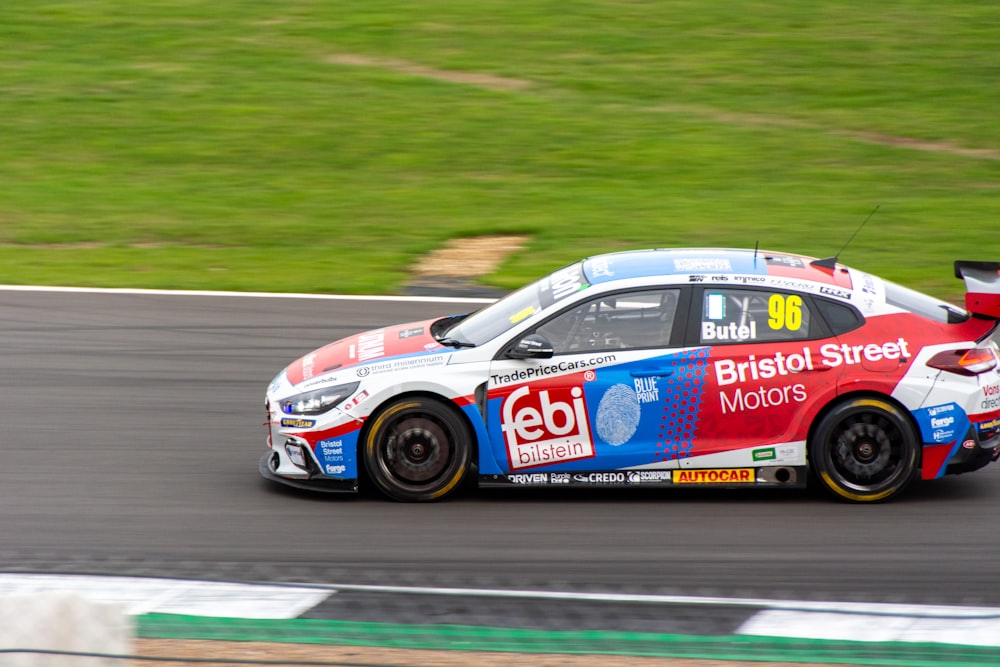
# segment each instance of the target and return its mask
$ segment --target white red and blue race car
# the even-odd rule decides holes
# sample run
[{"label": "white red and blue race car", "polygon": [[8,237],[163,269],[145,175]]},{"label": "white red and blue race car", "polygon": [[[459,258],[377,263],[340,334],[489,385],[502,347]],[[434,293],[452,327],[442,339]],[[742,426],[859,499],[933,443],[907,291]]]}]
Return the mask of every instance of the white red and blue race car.
[{"label": "white red and blue race car", "polygon": [[1000,457],[1000,376],[996,338],[1000,316],[1000,262],[955,262],[956,275],[967,283],[964,309],[825,259],[756,250],[680,249],[624,252],[593,257],[561,269],[472,314],[387,327],[345,338],[304,356],[279,373],[266,392],[268,450],[259,463],[263,477],[297,487],[331,491],[357,491],[362,465],[372,483],[394,500],[423,501],[444,498],[473,470],[482,486],[804,486],[811,476],[838,498],[859,502],[881,501],[899,493],[910,481],[975,470]]}]

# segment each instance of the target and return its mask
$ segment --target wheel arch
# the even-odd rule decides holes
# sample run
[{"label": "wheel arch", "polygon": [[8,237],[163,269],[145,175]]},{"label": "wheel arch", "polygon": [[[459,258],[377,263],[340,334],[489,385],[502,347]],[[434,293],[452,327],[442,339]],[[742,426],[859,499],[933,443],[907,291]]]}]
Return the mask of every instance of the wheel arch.
[{"label": "wheel arch", "polygon": [[[391,405],[400,401],[413,398],[422,398],[434,400],[444,405],[462,421],[471,440],[471,465],[478,466],[480,445],[475,426],[471,421],[468,416],[455,401],[439,393],[427,390],[414,390],[396,394],[388,394],[369,414],[359,432],[356,447],[356,458],[359,462],[363,460],[365,443],[380,414]],[[359,473],[363,470],[364,466],[359,465]],[[365,470],[366,482],[368,474]]]},{"label": "wheel arch", "polygon": [[923,458],[923,451],[920,428],[910,409],[890,395],[880,392],[869,390],[859,390],[838,395],[826,403],[814,417],[807,433],[807,444],[806,451],[808,464],[811,459],[811,451],[816,431],[826,415],[840,404],[850,400],[867,398],[883,400],[899,410],[911,427],[916,437],[918,446],[918,468],[922,468]]},{"label": "wheel arch", "polygon": [[811,480],[816,480],[830,493],[842,501],[861,503],[877,503],[895,497],[919,476],[923,463],[923,450],[920,432],[909,410],[897,399],[878,391],[860,390],[846,393],[829,403],[810,426],[807,449],[807,461]]}]

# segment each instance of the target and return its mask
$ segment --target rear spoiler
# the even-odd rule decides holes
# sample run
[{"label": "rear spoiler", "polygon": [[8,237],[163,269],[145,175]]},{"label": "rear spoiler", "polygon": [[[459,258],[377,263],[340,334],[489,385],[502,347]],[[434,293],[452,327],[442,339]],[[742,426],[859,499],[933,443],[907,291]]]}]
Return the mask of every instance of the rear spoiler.
[{"label": "rear spoiler", "polygon": [[966,290],[965,301],[967,310],[975,315],[993,319],[1000,319],[1000,262],[960,261],[955,261],[955,275],[965,282]]}]

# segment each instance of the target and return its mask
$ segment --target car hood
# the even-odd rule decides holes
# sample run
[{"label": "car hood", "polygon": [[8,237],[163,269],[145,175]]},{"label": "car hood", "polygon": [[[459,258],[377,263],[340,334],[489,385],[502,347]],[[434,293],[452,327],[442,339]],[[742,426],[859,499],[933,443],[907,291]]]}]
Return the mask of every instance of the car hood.
[{"label": "car hood", "polygon": [[454,350],[438,343],[429,331],[436,319],[402,324],[364,332],[333,342],[300,358],[287,367],[286,372],[289,381],[293,386],[330,373],[357,366],[367,366],[372,363],[393,362],[401,358],[443,354]]}]

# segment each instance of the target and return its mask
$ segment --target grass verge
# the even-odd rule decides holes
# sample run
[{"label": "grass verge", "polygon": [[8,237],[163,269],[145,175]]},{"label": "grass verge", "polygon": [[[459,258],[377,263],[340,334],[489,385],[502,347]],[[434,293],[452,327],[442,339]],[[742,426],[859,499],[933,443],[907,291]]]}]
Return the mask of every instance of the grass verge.
[{"label": "grass verge", "polygon": [[842,256],[845,262],[942,296],[962,292],[949,267],[954,258],[1000,259],[1000,128],[994,111],[999,105],[1000,5],[977,2],[776,2],[585,0],[576,3],[451,0],[371,0],[348,8],[332,3],[167,0],[124,8],[114,0],[42,1],[0,5],[7,49],[0,63],[0,134],[0,283],[373,293],[398,291],[418,257],[452,238],[484,234],[525,234],[532,241],[485,280],[506,289],[588,253],[647,246],[760,246],[824,256],[837,251],[876,203],[881,211]]}]

